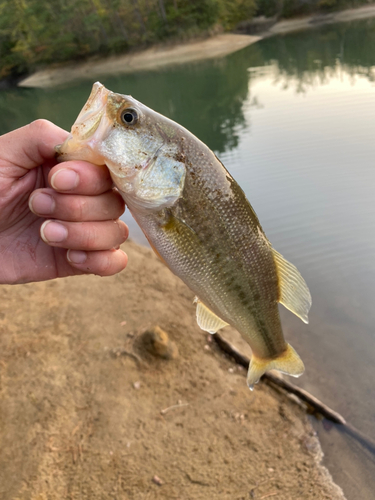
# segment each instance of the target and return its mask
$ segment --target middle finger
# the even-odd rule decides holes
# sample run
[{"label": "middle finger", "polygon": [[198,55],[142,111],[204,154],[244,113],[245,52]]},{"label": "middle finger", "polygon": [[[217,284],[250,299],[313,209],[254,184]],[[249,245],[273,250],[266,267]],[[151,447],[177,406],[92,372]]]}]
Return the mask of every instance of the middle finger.
[{"label": "middle finger", "polygon": [[119,218],[124,211],[125,206],[121,195],[115,190],[110,190],[103,194],[95,196],[88,196],[68,194],[60,194],[50,188],[40,189],[33,192],[30,198],[29,203],[30,210],[34,213],[39,216],[59,219],[67,221],[99,221]]}]

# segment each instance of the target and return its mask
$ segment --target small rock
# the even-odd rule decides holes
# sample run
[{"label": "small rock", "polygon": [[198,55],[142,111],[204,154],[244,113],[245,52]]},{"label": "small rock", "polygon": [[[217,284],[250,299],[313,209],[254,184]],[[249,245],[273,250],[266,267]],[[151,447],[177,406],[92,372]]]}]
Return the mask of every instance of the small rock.
[{"label": "small rock", "polygon": [[156,474],[152,479],[153,482],[159,486],[163,485],[164,483]]},{"label": "small rock", "polygon": [[139,381],[137,381],[133,383],[133,385],[134,389],[139,390],[141,386],[141,382]]},{"label": "small rock", "polygon": [[166,359],[176,359],[178,356],[178,351],[177,347],[175,343],[169,339],[168,334],[158,326],[151,329],[146,331],[143,335],[143,340],[146,348],[149,352],[155,356],[160,357]]}]

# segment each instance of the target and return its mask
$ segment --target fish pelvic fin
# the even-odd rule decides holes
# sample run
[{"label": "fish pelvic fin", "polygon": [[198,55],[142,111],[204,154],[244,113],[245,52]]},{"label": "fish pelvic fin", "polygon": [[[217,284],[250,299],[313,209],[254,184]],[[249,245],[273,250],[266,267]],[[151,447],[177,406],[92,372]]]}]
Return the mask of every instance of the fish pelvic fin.
[{"label": "fish pelvic fin", "polygon": [[308,313],[311,307],[311,295],[306,283],[296,267],[285,259],[282,255],[272,248],[272,252],[276,267],[279,283],[279,302],[301,319],[303,322],[308,323]]},{"label": "fish pelvic fin", "polygon": [[281,355],[274,359],[265,359],[259,358],[253,355],[250,362],[247,377],[247,384],[250,390],[253,390],[254,386],[265,372],[274,369],[291,376],[298,377],[302,375],[305,369],[303,362],[297,353],[290,344],[287,344],[286,350]]},{"label": "fish pelvic fin", "polygon": [[215,333],[220,329],[228,325],[229,324],[222,320],[215,314],[196,297],[194,301],[197,303],[196,316],[198,325],[201,329],[210,333],[211,334]]}]

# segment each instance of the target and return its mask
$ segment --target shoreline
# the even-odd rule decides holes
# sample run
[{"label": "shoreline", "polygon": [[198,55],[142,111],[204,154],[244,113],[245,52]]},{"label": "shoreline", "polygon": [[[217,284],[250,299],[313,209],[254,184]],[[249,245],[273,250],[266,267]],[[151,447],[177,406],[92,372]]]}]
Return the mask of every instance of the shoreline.
[{"label": "shoreline", "polygon": [[276,35],[281,35],[296,31],[304,30],[327,24],[331,24],[375,17],[375,4],[371,5],[327,14],[317,14],[306,17],[280,21],[267,30],[256,35],[251,35],[230,33],[215,35],[209,38],[201,40],[193,40],[182,44],[154,46],[148,49],[133,52],[109,57],[105,59],[96,57],[83,63],[67,63],[57,67],[48,67],[38,71],[18,82],[19,87],[47,88],[65,84],[77,80],[88,79],[95,80],[104,75],[120,74],[159,69],[168,66],[222,57],[246,47],[264,38]]},{"label": "shoreline", "polygon": [[92,59],[82,63],[68,63],[59,67],[40,70],[18,83],[18,87],[31,87],[46,88],[80,79],[95,79],[103,75],[131,73],[139,71],[154,70],[171,65],[222,57],[241,49],[259,40],[259,36],[233,34],[221,34],[202,40],[194,40],[181,44],[168,46],[162,45],[121,55],[111,56],[105,59]]}]

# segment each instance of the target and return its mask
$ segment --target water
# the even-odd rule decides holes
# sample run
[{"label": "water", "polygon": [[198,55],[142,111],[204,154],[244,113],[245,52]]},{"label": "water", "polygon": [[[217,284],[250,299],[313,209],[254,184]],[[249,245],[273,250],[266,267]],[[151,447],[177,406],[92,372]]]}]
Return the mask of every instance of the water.
[{"label": "water", "polygon": [[[307,368],[306,374],[296,382],[323,400],[369,437],[375,436],[375,309],[373,303],[375,295],[375,193],[375,20],[365,20],[267,39],[223,59],[122,76],[103,78],[101,82],[114,91],[130,94],[151,107],[186,126],[215,151],[245,191],[256,211],[269,238],[277,250],[298,266],[312,292],[313,306],[308,327],[283,309],[282,316],[285,334],[304,360]],[[1,134],[39,117],[48,118],[64,128],[70,127],[90,92],[92,81],[52,90],[20,89],[0,92]],[[339,432],[337,428],[315,422],[326,456],[325,460],[335,480],[343,487],[348,499],[374,499],[375,471],[374,457],[357,443]],[[142,234],[126,214],[133,239],[143,242]]]}]

